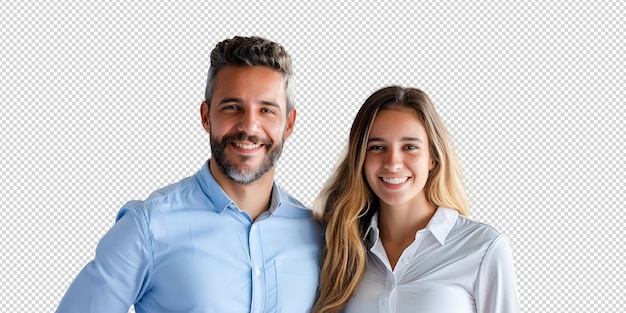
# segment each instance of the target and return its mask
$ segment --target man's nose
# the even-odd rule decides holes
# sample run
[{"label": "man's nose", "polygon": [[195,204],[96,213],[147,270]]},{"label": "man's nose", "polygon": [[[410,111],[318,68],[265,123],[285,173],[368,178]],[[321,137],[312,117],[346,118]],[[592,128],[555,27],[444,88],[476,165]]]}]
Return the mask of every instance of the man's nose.
[{"label": "man's nose", "polygon": [[243,112],[241,120],[239,124],[239,130],[244,132],[247,133],[252,134],[256,132],[258,130],[259,126],[259,122],[258,113],[251,110],[246,110],[248,111]]}]

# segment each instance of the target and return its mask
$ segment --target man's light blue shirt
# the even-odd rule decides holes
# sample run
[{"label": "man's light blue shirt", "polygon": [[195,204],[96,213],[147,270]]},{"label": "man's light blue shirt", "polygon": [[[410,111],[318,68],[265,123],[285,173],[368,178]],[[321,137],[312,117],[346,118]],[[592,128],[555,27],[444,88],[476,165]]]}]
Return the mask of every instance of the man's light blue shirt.
[{"label": "man's light blue shirt", "polygon": [[153,193],[144,201],[130,201],[120,209],[114,225],[98,244],[95,257],[77,276],[59,305],[57,312],[126,312],[133,303],[137,312],[309,312],[315,298],[319,274],[319,260],[324,234],[323,228],[312,219],[312,212],[274,183],[270,208],[254,221],[227,196],[217,183],[206,164],[195,175]]}]

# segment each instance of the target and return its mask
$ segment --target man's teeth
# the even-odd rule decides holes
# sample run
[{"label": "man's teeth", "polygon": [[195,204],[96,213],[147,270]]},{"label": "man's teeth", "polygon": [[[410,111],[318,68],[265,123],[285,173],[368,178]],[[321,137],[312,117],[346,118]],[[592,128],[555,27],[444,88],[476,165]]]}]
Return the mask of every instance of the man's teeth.
[{"label": "man's teeth", "polygon": [[235,143],[235,146],[242,149],[250,150],[258,148],[262,145],[260,144],[251,144]]},{"label": "man's teeth", "polygon": [[408,177],[396,177],[392,178],[388,177],[382,177],[382,180],[387,183],[390,184],[399,184],[403,183],[408,180]]}]

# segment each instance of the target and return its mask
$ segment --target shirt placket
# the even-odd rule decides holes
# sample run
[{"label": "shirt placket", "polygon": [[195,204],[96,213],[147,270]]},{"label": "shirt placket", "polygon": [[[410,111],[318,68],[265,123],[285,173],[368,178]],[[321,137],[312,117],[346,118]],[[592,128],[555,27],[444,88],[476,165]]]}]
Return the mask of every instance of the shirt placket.
[{"label": "shirt placket", "polygon": [[379,312],[390,313],[395,311],[397,297],[397,293],[396,289],[397,285],[397,281],[396,276],[394,272],[389,271],[386,280],[386,286],[379,300]]},{"label": "shirt placket", "polygon": [[389,313],[393,312],[395,305],[393,305],[396,293],[396,288],[397,282],[395,273],[391,270],[391,266],[384,249],[379,239],[374,244],[374,245],[371,249],[371,251],[378,259],[386,272],[385,278],[386,276],[385,286],[381,293],[379,297],[378,306],[378,313]]},{"label": "shirt placket", "polygon": [[249,246],[252,275],[252,302],[251,313],[259,313],[264,312],[266,288],[266,272],[265,270],[261,237],[258,223],[253,223],[250,228],[249,235]]},{"label": "shirt placket", "polygon": [[404,250],[397,262],[393,272],[388,264],[387,270],[388,272],[386,276],[386,287],[384,291],[384,295],[380,299],[379,307],[381,312],[397,313],[397,290],[398,284],[400,284],[404,275],[411,263],[424,237],[425,231],[421,230],[416,233],[415,241]]}]

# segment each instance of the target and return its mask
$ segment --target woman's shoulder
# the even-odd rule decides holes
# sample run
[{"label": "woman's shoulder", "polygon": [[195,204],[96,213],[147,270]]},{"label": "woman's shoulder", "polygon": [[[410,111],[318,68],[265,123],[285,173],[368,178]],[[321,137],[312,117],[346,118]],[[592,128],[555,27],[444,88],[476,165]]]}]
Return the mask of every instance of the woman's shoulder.
[{"label": "woman's shoulder", "polygon": [[476,220],[472,218],[465,216],[459,214],[455,225],[451,232],[451,235],[466,237],[470,237],[474,240],[488,241],[492,241],[500,237],[507,237],[502,232],[492,225],[481,221]]}]

